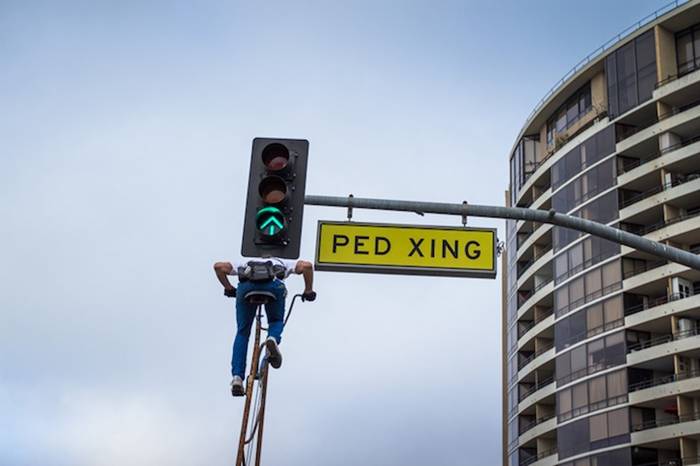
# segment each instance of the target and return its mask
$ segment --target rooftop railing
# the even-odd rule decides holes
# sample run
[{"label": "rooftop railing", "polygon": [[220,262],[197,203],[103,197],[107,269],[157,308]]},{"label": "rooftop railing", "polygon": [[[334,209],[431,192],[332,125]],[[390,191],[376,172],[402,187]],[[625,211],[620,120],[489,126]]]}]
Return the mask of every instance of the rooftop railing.
[{"label": "rooftop railing", "polygon": [[527,118],[524,127],[527,127],[539,110],[543,107],[546,102],[564,83],[586,66],[622,40],[624,38],[677,7],[687,2],[687,0],[675,0],[658,9],[620,32],[585,57],[567,72],[551,87],[535,106]]}]

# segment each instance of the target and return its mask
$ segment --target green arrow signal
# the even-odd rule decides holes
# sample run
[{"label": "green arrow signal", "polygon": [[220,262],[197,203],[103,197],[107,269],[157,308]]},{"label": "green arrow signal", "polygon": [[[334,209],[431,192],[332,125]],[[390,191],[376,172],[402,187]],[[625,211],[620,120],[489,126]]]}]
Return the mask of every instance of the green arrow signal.
[{"label": "green arrow signal", "polygon": [[272,236],[275,232],[275,226],[276,226],[278,230],[282,230],[283,226],[281,222],[274,216],[269,216],[263,223],[259,229],[264,230],[269,224],[269,232]]},{"label": "green arrow signal", "polygon": [[259,210],[256,216],[257,218],[258,230],[270,236],[274,236],[284,229],[283,216],[282,212],[278,208],[269,206]]}]

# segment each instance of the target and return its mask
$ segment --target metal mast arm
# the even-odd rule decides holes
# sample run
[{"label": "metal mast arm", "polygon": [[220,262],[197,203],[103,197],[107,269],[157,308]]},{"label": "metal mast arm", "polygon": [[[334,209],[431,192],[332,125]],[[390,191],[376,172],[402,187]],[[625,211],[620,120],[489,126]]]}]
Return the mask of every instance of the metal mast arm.
[{"label": "metal mast arm", "polygon": [[420,214],[424,213],[522,220],[526,220],[560,226],[587,233],[675,262],[700,271],[700,257],[687,251],[667,245],[615,228],[596,222],[548,210],[467,204],[458,204],[380,199],[367,198],[306,195],[304,204],[321,206],[414,212]]}]

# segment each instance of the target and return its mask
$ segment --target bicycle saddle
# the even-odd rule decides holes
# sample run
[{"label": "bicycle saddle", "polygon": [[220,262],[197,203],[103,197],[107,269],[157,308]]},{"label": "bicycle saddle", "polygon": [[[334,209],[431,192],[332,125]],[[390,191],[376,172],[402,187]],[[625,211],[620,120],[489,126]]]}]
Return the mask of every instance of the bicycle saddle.
[{"label": "bicycle saddle", "polygon": [[269,291],[256,290],[252,290],[245,294],[244,298],[247,303],[259,305],[268,303],[276,300],[275,294]]}]

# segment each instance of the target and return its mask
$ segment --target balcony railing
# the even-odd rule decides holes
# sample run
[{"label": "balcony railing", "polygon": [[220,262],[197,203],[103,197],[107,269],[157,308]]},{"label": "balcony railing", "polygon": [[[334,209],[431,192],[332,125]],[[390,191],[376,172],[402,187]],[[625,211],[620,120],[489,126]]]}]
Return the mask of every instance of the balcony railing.
[{"label": "balcony railing", "polygon": [[657,346],[663,344],[699,335],[700,333],[700,328],[694,328],[673,334],[669,334],[656,337],[630,345],[628,346],[627,351],[629,353]]},{"label": "balcony railing", "polygon": [[636,234],[640,236],[643,236],[663,228],[700,215],[700,206],[698,206],[687,210],[685,214],[667,220],[663,220],[650,225],[637,225],[624,222],[621,222],[619,226],[621,230]]},{"label": "balcony railing", "polygon": [[698,294],[700,294],[700,286],[694,286],[692,294],[676,292],[669,295],[650,299],[645,303],[633,306],[625,309],[625,316],[627,316],[649,309],[671,302],[689,298]]},{"label": "balcony railing", "polygon": [[606,286],[600,290],[588,294],[555,311],[556,317],[558,318],[587,303],[618,290],[622,288],[622,282],[617,282]]},{"label": "balcony railing", "polygon": [[668,260],[656,260],[654,261],[647,261],[643,263],[634,263],[632,268],[623,272],[623,280],[657,268],[668,264]]},{"label": "balcony railing", "polygon": [[638,193],[628,199],[620,202],[619,207],[621,209],[625,208],[659,193],[694,180],[700,179],[700,173],[692,173],[683,176],[672,181],[671,182],[656,186],[643,192]]},{"label": "balcony railing", "polygon": [[700,464],[700,457],[685,457],[683,458],[676,458],[670,459],[660,462],[654,462],[648,463],[636,464],[633,466],[687,466]]},{"label": "balcony railing", "polygon": [[631,432],[637,432],[653,428],[693,421],[700,420],[700,411],[696,411],[696,412],[664,419],[657,419],[645,421],[631,425]]},{"label": "balcony railing", "polygon": [[548,317],[553,314],[553,308],[550,307],[541,313],[538,317],[527,323],[522,325],[519,329],[519,334],[518,338],[520,338],[531,329],[536,325],[544,320]]},{"label": "balcony railing", "polygon": [[600,334],[620,327],[624,325],[624,318],[620,318],[605,323],[605,324],[592,328],[571,336],[558,343],[558,348],[561,350],[573,344]]},{"label": "balcony railing", "polygon": [[[581,272],[586,269],[603,261],[604,260],[614,256],[616,253],[603,253],[590,258],[575,266],[569,268],[561,274],[555,277],[555,283],[558,284],[567,279]],[[616,252],[619,253],[619,250]]]},{"label": "balcony railing", "polygon": [[553,341],[545,344],[524,359],[519,360],[518,365],[519,370],[523,368],[537,357],[553,348]]},{"label": "balcony railing", "polygon": [[667,147],[648,156],[628,162],[622,164],[618,170],[618,175],[631,171],[631,170],[658,158],[668,153],[696,142],[700,141],[700,136],[696,136]]},{"label": "balcony railing", "polygon": [[691,371],[686,371],[675,374],[670,374],[666,376],[645,380],[638,382],[629,385],[629,393],[662,385],[692,378],[700,377],[700,370],[689,370]]},{"label": "balcony railing", "polygon": [[549,456],[557,454],[557,448],[551,448],[553,449],[546,450],[530,457],[519,462],[519,466],[528,466],[533,463],[537,461],[545,458]]},{"label": "balcony railing", "polygon": [[549,415],[546,415],[542,417],[536,419],[527,424],[520,426],[519,433],[521,435],[530,430],[536,426],[554,418],[556,416],[553,414]]},{"label": "balcony railing", "polygon": [[538,291],[553,282],[551,278],[542,282],[536,286],[529,290],[518,293],[518,309],[530,298]]},{"label": "balcony railing", "polygon": [[684,112],[700,105],[700,99],[699,99],[682,106],[674,108],[670,111],[652,118],[636,125],[628,125],[620,123],[616,124],[616,142],[619,142],[630,137],[635,134],[654,125],[659,122]]},{"label": "balcony railing", "polygon": [[519,403],[542,388],[546,387],[554,382],[554,375],[546,378],[535,383],[532,387],[525,391],[519,394]]},{"label": "balcony railing", "polygon": [[619,42],[625,37],[646,25],[660,16],[672,10],[685,2],[687,0],[674,0],[648,15],[619,33],[610,39],[598,48],[589,54],[578,63],[563,76],[545,95],[535,106],[531,113],[526,120],[525,127],[526,127],[549,98],[568,80],[587,65],[600,56],[606,51]]}]

